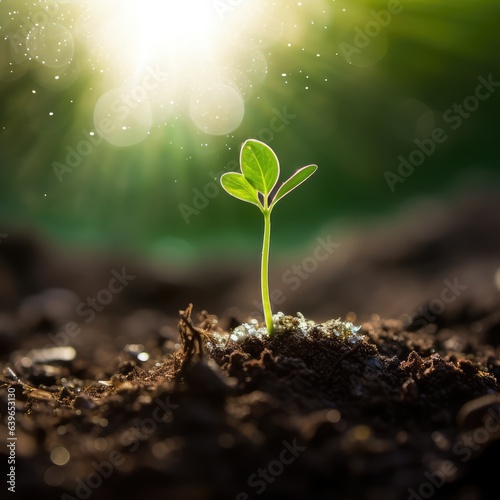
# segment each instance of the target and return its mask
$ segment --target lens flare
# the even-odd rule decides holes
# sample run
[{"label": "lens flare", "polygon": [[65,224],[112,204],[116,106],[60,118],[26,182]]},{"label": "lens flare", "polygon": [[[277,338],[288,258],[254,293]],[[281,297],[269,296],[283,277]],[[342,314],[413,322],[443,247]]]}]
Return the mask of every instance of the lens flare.
[{"label": "lens flare", "polygon": [[94,122],[98,133],[106,140],[110,143],[117,146],[130,146],[138,143],[145,139],[149,133],[152,125],[152,113],[148,100],[135,101],[135,104],[129,104],[131,97],[127,88],[122,89],[114,89],[107,92],[99,98],[94,110]]},{"label": "lens flare", "polygon": [[268,72],[270,47],[286,39],[289,46],[302,38],[305,27],[311,23],[302,2],[292,6],[288,0],[108,0],[39,0],[35,3],[28,0],[0,0],[0,76],[0,81],[14,81],[30,69],[35,81],[47,90],[56,91],[67,89],[81,77],[91,82],[86,92],[89,99],[83,108],[93,107],[94,132],[114,146],[131,146],[144,140],[160,127],[184,124],[186,116],[194,124],[200,133],[218,136],[232,134],[242,124],[248,103],[264,83]]},{"label": "lens flare", "polygon": [[53,23],[34,27],[29,33],[26,39],[26,48],[31,57],[47,67],[54,68],[61,68],[66,66],[72,61],[74,53],[74,44],[72,36],[68,29],[59,24]]},{"label": "lens flare", "polygon": [[190,115],[192,120],[199,129],[210,135],[225,135],[237,129],[243,120],[244,112],[244,103],[243,98],[238,90],[231,86],[222,84],[213,84],[215,85],[203,86],[198,91],[192,94],[190,105]]},{"label": "lens flare", "polygon": [[[283,23],[278,1],[271,4],[263,0],[243,1],[184,0],[163,2],[151,0],[115,0],[107,2],[89,0],[85,15],[80,19],[78,29],[79,37],[88,48],[97,64],[108,76],[108,86],[103,92],[115,91],[115,96],[126,88],[139,88],[146,91],[140,96],[133,95],[128,106],[127,121],[135,114],[138,102],[151,107],[153,125],[165,124],[174,112],[188,115],[199,130],[210,135],[224,135],[235,132],[244,118],[245,102],[263,84],[267,71],[267,62],[262,49],[277,41],[283,31]],[[94,114],[102,120],[103,113],[115,122],[111,111],[102,112],[103,102],[110,104],[108,99],[99,102],[99,113]],[[153,72],[162,75],[145,85],[145,78]],[[122,143],[120,139],[112,144]]]},{"label": "lens flare", "polygon": [[98,0],[89,2],[88,14],[92,24],[96,27],[94,40],[107,52],[115,57],[111,64],[119,65],[121,70],[131,71],[135,74],[143,72],[151,65],[158,63],[183,66],[186,62],[193,62],[197,59],[203,59],[213,48],[214,35],[217,25],[217,18],[211,1],[203,0],[162,1],[150,0],[115,0],[104,2]]}]

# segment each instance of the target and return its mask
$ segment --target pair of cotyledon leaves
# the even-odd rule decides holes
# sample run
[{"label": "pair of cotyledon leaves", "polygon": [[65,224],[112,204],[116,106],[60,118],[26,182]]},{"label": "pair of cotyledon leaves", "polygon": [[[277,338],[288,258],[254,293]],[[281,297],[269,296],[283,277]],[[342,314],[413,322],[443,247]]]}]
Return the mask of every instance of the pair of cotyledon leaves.
[{"label": "pair of cotyledon leaves", "polygon": [[[273,150],[263,142],[249,138],[243,145],[240,154],[240,167],[242,173],[230,172],[223,174],[220,180],[223,187],[229,194],[240,200],[254,204],[263,212],[270,212],[277,202],[311,176],[318,169],[317,165],[308,165],[297,170],[277,191],[271,202],[268,198],[271,192],[275,187],[279,177],[280,170],[279,161]],[[263,205],[259,197],[260,192],[268,202]]]}]

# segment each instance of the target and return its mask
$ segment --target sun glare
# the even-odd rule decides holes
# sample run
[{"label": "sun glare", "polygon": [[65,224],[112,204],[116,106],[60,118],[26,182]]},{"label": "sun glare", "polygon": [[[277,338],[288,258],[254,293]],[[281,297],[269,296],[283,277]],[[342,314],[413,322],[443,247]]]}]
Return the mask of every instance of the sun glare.
[{"label": "sun glare", "polygon": [[[4,29],[9,33],[13,61],[12,78],[18,78],[30,63],[38,83],[51,90],[61,90],[72,85],[84,71],[90,70],[92,76],[89,97],[93,99],[94,132],[115,146],[129,146],[145,140],[155,128],[175,123],[176,118],[187,116],[198,130],[209,135],[228,135],[242,124],[248,100],[254,96],[266,78],[270,48],[284,37],[294,42],[298,33],[307,21],[300,3],[295,6],[295,14],[291,13],[290,2],[283,0],[84,0],[76,2],[40,0],[39,5],[23,0],[23,9],[16,10],[17,0],[10,0],[4,8],[10,16]],[[23,19],[30,19],[30,27],[23,28]]]},{"label": "sun glare", "polygon": [[86,16],[79,29],[88,48],[97,69],[105,74],[105,91],[96,104],[94,118],[95,129],[110,143],[121,146],[134,144],[143,140],[154,125],[166,124],[173,113],[187,114],[198,129],[210,135],[226,135],[237,129],[243,120],[245,109],[245,100],[253,94],[263,82],[267,73],[267,63],[263,50],[276,42],[282,31],[279,2],[270,3],[263,0],[218,1],[210,0],[157,1],[153,0],[116,0],[105,2],[93,0],[88,3]]},{"label": "sun glare", "polygon": [[144,70],[148,64],[154,64],[159,59],[175,62],[179,62],[187,57],[192,60],[213,50],[214,36],[216,32],[217,19],[212,0],[157,1],[153,0],[126,0],[119,3],[117,27],[121,33],[127,33],[127,45],[132,50],[131,59],[137,66],[136,70]]}]

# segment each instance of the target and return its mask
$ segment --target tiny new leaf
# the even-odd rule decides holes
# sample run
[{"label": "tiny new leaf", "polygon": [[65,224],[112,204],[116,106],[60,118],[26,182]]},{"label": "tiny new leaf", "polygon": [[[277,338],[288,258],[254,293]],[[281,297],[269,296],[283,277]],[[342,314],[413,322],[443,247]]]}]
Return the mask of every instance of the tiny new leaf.
[{"label": "tiny new leaf", "polygon": [[281,185],[273,199],[271,204],[271,208],[275,206],[278,201],[298,186],[307,180],[318,169],[317,165],[309,165],[299,169],[286,181]]},{"label": "tiny new leaf", "polygon": [[253,139],[249,139],[243,144],[240,155],[240,159],[241,171],[250,184],[258,191],[267,196],[275,186],[279,176],[279,162],[277,157],[273,150],[263,142]]},{"label": "tiny new leaf", "polygon": [[258,194],[256,190],[247,180],[242,174],[238,173],[229,172],[223,174],[220,179],[220,181],[224,189],[231,195],[240,200],[251,203],[262,209],[262,206],[258,197]]}]

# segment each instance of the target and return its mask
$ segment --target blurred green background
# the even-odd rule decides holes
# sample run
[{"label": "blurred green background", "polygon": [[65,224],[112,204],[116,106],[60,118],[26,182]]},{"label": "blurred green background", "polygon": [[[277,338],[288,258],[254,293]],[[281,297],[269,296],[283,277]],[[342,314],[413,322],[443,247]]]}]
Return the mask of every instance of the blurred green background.
[{"label": "blurred green background", "polygon": [[[280,158],[283,178],[305,164],[317,163],[320,171],[274,212],[273,252],[301,246],[318,234],[326,223],[350,224],[396,211],[409,200],[425,196],[446,196],[461,181],[465,188],[471,176],[498,184],[498,156],[500,88],[494,91],[454,131],[445,113],[474,93],[480,77],[500,81],[499,35],[500,3],[496,0],[468,1],[464,0],[354,1],[282,2],[272,23],[264,14],[257,20],[271,30],[285,26],[281,35],[259,49],[267,62],[267,76],[258,90],[245,97],[245,114],[239,127],[228,135],[212,136],[196,127],[181,106],[162,126],[153,126],[146,140],[123,148],[103,141],[60,181],[54,171],[54,162],[64,163],[69,148],[75,148],[94,127],[93,115],[96,102],[107,88],[106,65],[75,33],[74,56],[65,70],[68,84],[58,86],[57,70],[41,71],[42,65],[12,48],[27,38],[22,23],[41,10],[73,33],[86,2],[26,2],[1,0],[0,101],[0,233],[19,229],[35,231],[70,247],[98,248],[113,252],[189,261],[212,255],[254,256],[261,244],[262,220],[255,207],[234,200],[211,183],[224,168],[235,170],[240,144],[250,136],[268,142]],[[392,192],[383,173],[397,171],[399,154],[406,158],[417,148],[414,141],[429,138],[437,126],[445,131],[447,139]],[[394,9],[389,22],[377,21],[372,12],[388,11]],[[197,190],[208,193],[210,198],[195,200]],[[300,19],[300,34],[294,34],[293,23]],[[272,117],[287,114],[282,126]],[[372,33],[367,46],[361,33]]]}]

